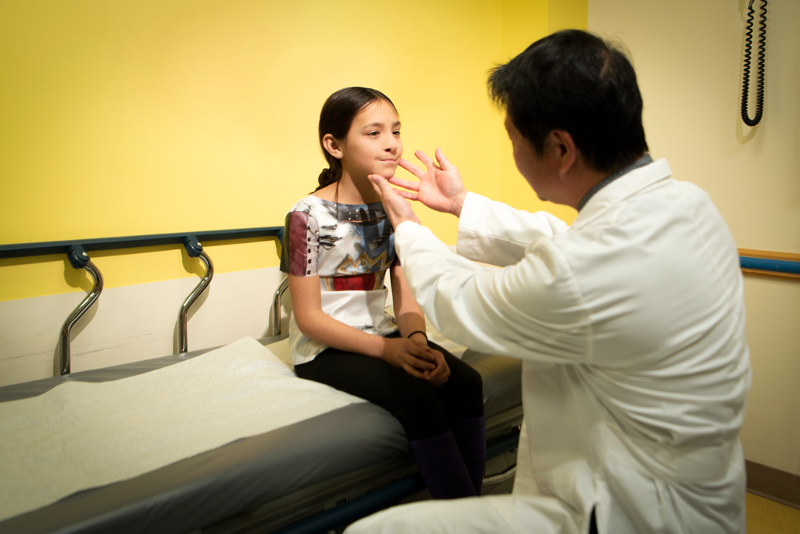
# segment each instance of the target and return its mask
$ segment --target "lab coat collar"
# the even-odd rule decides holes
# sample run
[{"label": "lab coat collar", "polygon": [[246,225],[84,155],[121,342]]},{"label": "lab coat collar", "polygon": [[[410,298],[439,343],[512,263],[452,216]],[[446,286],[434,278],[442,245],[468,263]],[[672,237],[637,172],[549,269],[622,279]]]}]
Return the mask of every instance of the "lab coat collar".
[{"label": "lab coat collar", "polygon": [[591,197],[581,210],[571,226],[574,229],[582,226],[588,223],[607,209],[613,206],[657,182],[671,177],[672,173],[668,163],[665,159],[659,159],[647,165],[635,169],[614,180]]},{"label": "lab coat collar", "polygon": [[648,154],[646,154],[633,163],[625,167],[610,174],[599,182],[587,192],[578,204],[577,209],[579,212],[591,198],[593,196],[600,190],[618,178],[636,169],[647,165],[653,162],[652,157]]}]

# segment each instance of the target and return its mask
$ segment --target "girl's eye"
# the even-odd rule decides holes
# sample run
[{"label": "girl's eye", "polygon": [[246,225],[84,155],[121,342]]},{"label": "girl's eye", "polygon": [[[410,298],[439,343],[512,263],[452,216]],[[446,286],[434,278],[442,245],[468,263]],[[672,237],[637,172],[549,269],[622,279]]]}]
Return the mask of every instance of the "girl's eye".
[{"label": "girl's eye", "polygon": [[396,131],[395,131],[392,133],[396,136],[400,136],[400,131],[398,130]]},{"label": "girl's eye", "polygon": [[369,136],[373,136],[373,137],[378,135],[380,133],[376,131],[372,131],[374,132],[369,132],[368,134]]}]

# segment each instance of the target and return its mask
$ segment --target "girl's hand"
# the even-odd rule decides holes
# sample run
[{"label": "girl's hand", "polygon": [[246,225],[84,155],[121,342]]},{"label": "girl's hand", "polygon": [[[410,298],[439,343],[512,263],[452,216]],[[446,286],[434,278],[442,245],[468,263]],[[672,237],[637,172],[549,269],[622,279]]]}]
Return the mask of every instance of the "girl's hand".
[{"label": "girl's hand", "polygon": [[435,363],[437,368],[431,371],[430,382],[435,388],[447,382],[450,374],[450,370],[442,353],[433,349],[433,352],[436,357]]},{"label": "girl's hand", "polygon": [[437,387],[443,384],[448,380],[450,373],[449,367],[446,362],[442,353],[439,351],[429,348],[427,344],[428,342],[427,338],[421,334],[416,334],[408,338],[419,346],[423,346],[429,349],[434,357],[433,363],[437,366],[431,371],[429,380],[434,387]]},{"label": "girl's hand", "polygon": [[459,217],[467,191],[464,187],[458,170],[443,154],[440,148],[437,148],[435,154],[436,162],[422,151],[416,151],[415,155],[426,167],[425,171],[404,159],[401,159],[399,165],[419,179],[419,183],[394,177],[388,181],[392,184],[407,189],[408,191],[398,190],[399,195],[411,200],[416,200],[421,202],[426,206],[437,211],[452,214]]},{"label": "girl's hand", "polygon": [[433,362],[437,366],[431,373],[429,380],[434,387],[438,387],[445,383],[450,376],[450,367],[448,366],[443,354],[437,350],[431,349],[428,345],[428,338],[420,334],[415,334],[409,338],[409,339],[418,345],[429,349],[434,358]]},{"label": "girl's hand", "polygon": [[410,340],[402,338],[386,338],[382,358],[389,363],[403,370],[412,376],[426,381],[431,379],[431,373],[439,368],[436,362],[435,352],[443,360],[441,353],[434,351],[426,346],[422,346]]}]

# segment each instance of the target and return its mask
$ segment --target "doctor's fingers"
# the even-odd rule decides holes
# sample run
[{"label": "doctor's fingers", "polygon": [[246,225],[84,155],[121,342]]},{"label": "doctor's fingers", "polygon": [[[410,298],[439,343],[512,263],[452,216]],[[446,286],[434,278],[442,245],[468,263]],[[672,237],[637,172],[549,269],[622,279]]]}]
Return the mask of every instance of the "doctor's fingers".
[{"label": "doctor's fingers", "polygon": [[399,166],[412,174],[417,177],[420,178],[425,175],[425,171],[416,165],[403,158],[401,158],[399,162]]},{"label": "doctor's fingers", "polygon": [[375,191],[379,196],[382,203],[384,203],[384,207],[388,209],[387,206],[394,206],[395,209],[400,209],[409,204],[403,199],[405,191],[394,189],[390,184],[388,180],[379,175],[372,174],[367,176],[372,184]]},{"label": "doctor's fingers", "polygon": [[441,169],[446,170],[457,170],[457,168],[445,157],[441,148],[438,146],[435,152],[435,156],[439,165]]},{"label": "doctor's fingers", "polygon": [[[441,170],[441,167],[429,156],[420,150],[415,151],[415,155],[425,166],[428,171],[435,170]],[[437,148],[437,160],[442,150],[438,149]]]},{"label": "doctor's fingers", "polygon": [[412,191],[419,191],[419,182],[416,182],[396,177],[388,178],[388,182],[396,186]]},{"label": "doctor's fingers", "polygon": [[415,192],[406,191],[401,189],[395,189],[394,191],[400,196],[408,200],[417,201],[421,202],[419,198],[419,194]]},{"label": "doctor's fingers", "polygon": [[391,193],[392,188],[386,179],[379,175],[374,174],[370,174],[368,177],[376,193],[383,199],[384,196]]}]

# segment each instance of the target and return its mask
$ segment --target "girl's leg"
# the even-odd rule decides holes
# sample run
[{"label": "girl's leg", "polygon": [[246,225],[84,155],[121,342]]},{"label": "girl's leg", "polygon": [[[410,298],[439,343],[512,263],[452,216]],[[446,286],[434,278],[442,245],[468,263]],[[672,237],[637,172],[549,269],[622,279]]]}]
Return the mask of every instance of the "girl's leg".
[{"label": "girl's leg", "polygon": [[434,388],[426,382],[412,377],[403,371],[379,359],[331,349],[327,349],[310,362],[294,367],[299,378],[315,380],[367,400],[385,408],[399,420],[407,434],[411,451],[417,463],[421,475],[434,498],[456,498],[476,495],[469,472],[462,459],[445,410]]},{"label": "girl's leg", "polygon": [[486,442],[485,421],[483,416],[475,418],[451,419],[453,435],[472,482],[476,495],[481,495],[482,485],[486,467]]},{"label": "girl's leg", "polygon": [[486,435],[483,409],[482,378],[477,371],[436,344],[428,342],[430,347],[443,353],[451,371],[449,381],[437,388],[437,393],[449,417],[455,440],[468,471],[477,495],[481,494],[482,484],[485,472],[486,460]]},{"label": "girl's leg", "polygon": [[432,438],[409,440],[409,447],[413,455],[422,479],[434,499],[452,499],[477,496],[469,469],[462,457],[452,429]]}]

